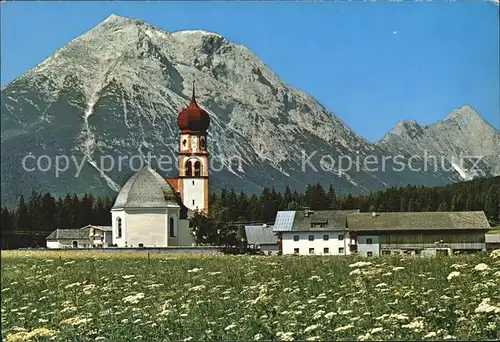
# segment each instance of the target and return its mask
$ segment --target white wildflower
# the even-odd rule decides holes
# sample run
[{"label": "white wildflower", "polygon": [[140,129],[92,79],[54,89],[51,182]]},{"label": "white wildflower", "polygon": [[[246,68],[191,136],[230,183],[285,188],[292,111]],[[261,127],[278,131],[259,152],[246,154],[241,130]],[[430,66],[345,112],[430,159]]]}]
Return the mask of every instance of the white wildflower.
[{"label": "white wildflower", "polygon": [[311,331],[315,330],[320,326],[318,325],[312,325],[310,326],[309,326],[304,329],[304,333],[307,333]]},{"label": "white wildflower", "polygon": [[237,327],[236,326],[235,324],[231,324],[231,325],[226,326],[224,330],[227,331],[233,330]]},{"label": "white wildflower", "polygon": [[450,273],[447,277],[448,280],[450,280],[456,277],[460,276],[460,272],[456,271],[454,271]]},{"label": "white wildflower", "polygon": [[490,257],[493,259],[500,259],[500,249],[495,249],[497,250],[493,250],[490,254]]},{"label": "white wildflower", "polygon": [[367,334],[358,336],[357,340],[360,341],[365,341],[370,340],[372,339],[372,335],[368,332]]},{"label": "white wildflower", "polygon": [[64,325],[66,324],[75,326],[87,323],[93,320],[91,319],[93,318],[87,318],[73,317],[61,321],[60,324],[60,325]]},{"label": "white wildflower", "polygon": [[262,334],[258,333],[255,335],[254,334],[253,340],[257,341],[262,339],[264,336]]},{"label": "white wildflower", "polygon": [[360,261],[349,265],[350,268],[359,268],[366,267],[372,265],[372,262],[366,262]]},{"label": "white wildflower", "polygon": [[424,323],[422,318],[420,317],[418,317],[408,324],[404,325],[402,325],[403,328],[407,328],[416,331],[421,331],[424,327]]},{"label": "white wildflower", "polygon": [[437,336],[436,332],[430,332],[424,336],[423,335],[423,339],[432,338],[436,336]]},{"label": "white wildflower", "polygon": [[315,314],[314,312],[313,319],[316,319],[314,320],[321,318],[325,312],[325,311],[322,310],[318,310]]},{"label": "white wildflower", "polygon": [[485,271],[490,269],[490,268],[487,264],[483,263],[481,263],[477,265],[474,268],[474,270],[479,271]]},{"label": "white wildflower", "polygon": [[352,313],[354,311],[352,310],[345,310],[338,313],[341,315],[348,315]]},{"label": "white wildflower", "polygon": [[357,275],[362,273],[360,269],[358,268],[354,270],[349,273],[349,275]]},{"label": "white wildflower", "polygon": [[478,306],[475,310],[476,313],[500,313],[500,307],[498,307],[495,305],[489,304],[491,303],[491,299],[489,298],[485,298]]},{"label": "white wildflower", "polygon": [[334,312],[330,312],[324,315],[325,318],[330,320],[331,319],[337,314]]},{"label": "white wildflower", "polygon": [[200,291],[206,288],[206,286],[204,285],[200,285],[192,287],[189,291]]},{"label": "white wildflower", "polygon": [[345,326],[341,326],[334,329],[334,332],[344,331],[350,329],[354,327],[354,325],[353,324],[349,324]]},{"label": "white wildflower", "polygon": [[187,271],[189,273],[195,273],[199,272],[203,270],[203,268],[194,268]]},{"label": "white wildflower", "polygon": [[128,296],[122,299],[125,303],[137,304],[139,301],[145,297],[144,293],[136,293],[138,294]]},{"label": "white wildflower", "polygon": [[294,341],[293,332],[279,332],[276,334],[277,340],[284,341]]}]

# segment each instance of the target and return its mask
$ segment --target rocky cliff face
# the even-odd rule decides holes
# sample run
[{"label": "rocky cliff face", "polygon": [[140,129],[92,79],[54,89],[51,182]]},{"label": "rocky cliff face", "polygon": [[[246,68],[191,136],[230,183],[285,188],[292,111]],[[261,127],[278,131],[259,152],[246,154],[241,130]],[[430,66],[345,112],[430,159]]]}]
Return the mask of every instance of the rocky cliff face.
[{"label": "rocky cliff face", "polygon": [[[434,146],[436,152],[450,151],[498,152],[499,136],[479,118],[469,118],[470,109],[461,109],[433,128],[423,128],[414,123],[402,123],[380,143],[372,144],[361,137],[309,95],[284,83],[246,47],[232,43],[217,34],[201,31],[187,31],[168,33],[143,22],[112,15],[87,33],[72,41],[41,63],[2,89],[1,139],[2,143],[2,203],[11,203],[22,193],[27,194],[33,189],[57,194],[90,192],[96,195],[114,193],[141,164],[140,156],[152,156],[152,166],[158,168],[155,158],[163,157],[159,172],[167,176],[177,176],[176,155],[178,148],[177,114],[189,101],[192,81],[196,80],[197,101],[211,116],[208,145],[212,163],[210,186],[212,190],[231,187],[255,193],[265,186],[281,189],[286,184],[299,190],[309,183],[332,183],[341,192],[358,192],[410,183],[434,185],[462,179],[457,171],[394,171],[394,161],[387,160],[383,171],[379,158],[395,151],[408,153],[419,152],[428,145]],[[499,172],[499,160],[494,157],[484,165],[489,171]],[[475,139],[473,150],[469,145],[475,134],[495,136],[495,140]],[[367,156],[378,159],[377,168],[362,163]],[[438,132],[441,128],[449,131],[446,137]],[[455,144],[455,136],[460,136],[462,142]],[[347,158],[351,159],[353,166],[349,168]]]},{"label": "rocky cliff face", "polygon": [[[414,121],[399,122],[394,129],[383,138],[377,145],[393,154],[408,154],[438,156],[437,165],[447,165],[457,172],[462,180],[469,180],[475,177],[500,175],[500,133],[490,125],[472,108],[467,105],[451,111],[443,121],[427,126],[421,126]],[[437,162],[428,157],[426,164],[428,168],[433,168]]]}]

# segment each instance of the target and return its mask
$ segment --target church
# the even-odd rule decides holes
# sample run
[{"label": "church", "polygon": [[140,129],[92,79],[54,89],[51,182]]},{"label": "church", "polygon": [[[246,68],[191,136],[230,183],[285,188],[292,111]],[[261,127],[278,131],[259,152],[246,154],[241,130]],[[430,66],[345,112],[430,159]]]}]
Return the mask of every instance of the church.
[{"label": "church", "polygon": [[209,114],[196,103],[194,82],[191,103],[179,112],[177,121],[180,131],[178,165],[179,174],[177,178],[164,178],[148,165],[133,175],[124,185],[120,191],[111,212],[112,218],[112,243],[118,247],[148,247],[191,246],[194,242],[189,225],[189,218],[195,210],[208,215],[208,166],[207,133],[210,123]]}]

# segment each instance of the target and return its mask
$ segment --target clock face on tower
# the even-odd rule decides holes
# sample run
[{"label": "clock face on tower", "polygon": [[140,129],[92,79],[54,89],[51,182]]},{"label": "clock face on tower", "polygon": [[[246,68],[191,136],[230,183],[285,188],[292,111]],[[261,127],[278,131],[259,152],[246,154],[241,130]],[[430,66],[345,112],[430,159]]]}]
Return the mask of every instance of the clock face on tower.
[{"label": "clock face on tower", "polygon": [[197,152],[198,151],[197,138],[196,136],[192,136],[191,139],[191,148],[193,152]]}]

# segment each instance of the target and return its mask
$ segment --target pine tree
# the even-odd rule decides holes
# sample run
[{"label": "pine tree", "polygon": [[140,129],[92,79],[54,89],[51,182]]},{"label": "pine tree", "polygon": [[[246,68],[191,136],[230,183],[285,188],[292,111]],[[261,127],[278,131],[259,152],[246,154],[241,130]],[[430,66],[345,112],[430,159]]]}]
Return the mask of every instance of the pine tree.
[{"label": "pine tree", "polygon": [[18,207],[15,214],[15,226],[17,230],[22,231],[26,231],[31,230],[31,225],[30,218],[27,205],[26,205],[23,194],[21,195],[19,199]]},{"label": "pine tree", "polygon": [[485,212],[488,218],[489,218],[496,221],[500,220],[500,186],[496,187],[493,184],[489,189],[487,195],[486,194]]}]

